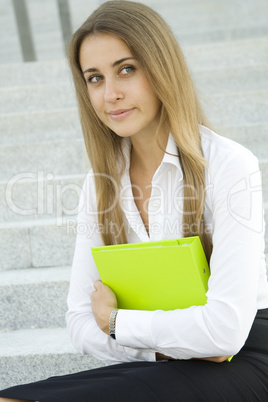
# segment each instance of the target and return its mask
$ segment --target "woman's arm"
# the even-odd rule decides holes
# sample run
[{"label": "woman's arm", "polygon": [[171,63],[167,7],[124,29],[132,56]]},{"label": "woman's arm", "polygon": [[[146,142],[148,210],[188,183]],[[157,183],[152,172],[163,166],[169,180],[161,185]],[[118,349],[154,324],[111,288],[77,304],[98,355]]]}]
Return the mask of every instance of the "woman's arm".
[{"label": "woman's arm", "polygon": [[77,236],[68,297],[68,310],[66,314],[67,327],[72,343],[78,351],[84,354],[90,354],[102,360],[123,361],[155,360],[155,356],[154,352],[145,350],[138,350],[120,345],[113,339],[101,330],[97,324],[92,311],[91,294],[95,291],[94,284],[100,277],[91,253],[91,247],[104,245],[101,239],[96,213],[94,177],[91,171],[85,180],[80,199],[77,226]]},{"label": "woman's arm", "polygon": [[[100,329],[109,336],[109,326],[110,316],[113,310],[117,308],[117,302],[116,297],[112,290],[108,286],[104,284],[100,281],[96,281],[94,286],[96,290],[91,294],[91,298],[92,310],[97,323]],[[204,358],[201,360],[205,360],[220,363],[226,360],[232,356],[219,356],[215,357]],[[174,360],[172,357],[156,352],[155,357],[156,361],[167,360]]]},{"label": "woman's arm", "polygon": [[152,349],[162,354],[178,359],[203,358],[236,354],[242,347],[248,335],[257,310],[257,302],[259,279],[263,270],[263,257],[264,243],[262,197],[260,185],[260,175],[257,159],[248,151],[239,148],[237,152],[218,154],[211,169],[211,180],[210,184],[213,226],[212,235],[214,248],[210,263],[211,275],[209,282],[208,300],[206,306],[193,306],[187,309],[170,311],[139,311],[119,310],[116,321],[116,334],[117,342],[121,345],[144,349]]}]

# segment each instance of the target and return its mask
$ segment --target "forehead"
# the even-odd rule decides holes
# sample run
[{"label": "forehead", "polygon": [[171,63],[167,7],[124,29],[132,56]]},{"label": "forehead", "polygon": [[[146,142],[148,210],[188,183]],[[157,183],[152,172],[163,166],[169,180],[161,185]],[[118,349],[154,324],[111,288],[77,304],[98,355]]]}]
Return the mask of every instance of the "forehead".
[{"label": "forehead", "polygon": [[122,58],[132,56],[132,55],[126,43],[121,39],[114,35],[102,33],[98,33],[85,38],[82,43],[80,49],[79,56],[81,67],[82,69],[86,68],[95,67],[101,67],[101,65],[110,64]]}]

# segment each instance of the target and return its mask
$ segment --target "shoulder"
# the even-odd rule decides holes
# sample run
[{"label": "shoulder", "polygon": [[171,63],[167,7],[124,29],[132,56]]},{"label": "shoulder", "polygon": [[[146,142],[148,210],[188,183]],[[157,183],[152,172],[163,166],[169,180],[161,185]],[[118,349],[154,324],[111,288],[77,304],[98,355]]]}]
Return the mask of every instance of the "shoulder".
[{"label": "shoulder", "polygon": [[86,191],[95,191],[95,175],[92,168],[87,172],[87,173],[84,180],[83,186],[83,190]]},{"label": "shoulder", "polygon": [[82,186],[80,195],[79,210],[83,209],[85,206],[92,208],[96,208],[96,194],[95,179],[95,175],[92,168],[91,168],[86,175]]},{"label": "shoulder", "polygon": [[216,170],[218,171],[224,169],[224,170],[229,168],[242,171],[246,169],[251,171],[258,169],[258,159],[250,150],[238,143],[225,137],[219,135],[214,132],[206,127],[200,125],[200,131],[203,153],[208,165],[208,170]]}]

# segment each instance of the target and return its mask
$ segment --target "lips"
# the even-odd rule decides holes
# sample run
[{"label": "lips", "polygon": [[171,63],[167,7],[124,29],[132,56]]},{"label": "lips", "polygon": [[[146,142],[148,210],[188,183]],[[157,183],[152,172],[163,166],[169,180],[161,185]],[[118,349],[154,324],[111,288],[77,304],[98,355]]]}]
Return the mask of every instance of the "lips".
[{"label": "lips", "polygon": [[112,120],[117,121],[122,120],[129,116],[134,112],[135,108],[131,108],[133,109],[120,109],[112,111],[109,111],[108,114]]}]

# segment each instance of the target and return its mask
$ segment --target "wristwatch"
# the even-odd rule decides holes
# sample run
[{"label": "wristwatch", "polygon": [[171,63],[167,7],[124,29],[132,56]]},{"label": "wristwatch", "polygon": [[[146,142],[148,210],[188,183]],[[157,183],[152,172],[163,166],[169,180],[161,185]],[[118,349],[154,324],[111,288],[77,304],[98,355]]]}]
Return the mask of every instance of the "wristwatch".
[{"label": "wristwatch", "polygon": [[118,313],[118,309],[114,309],[111,313],[109,319],[109,335],[114,339],[116,339],[115,330],[116,317]]}]

